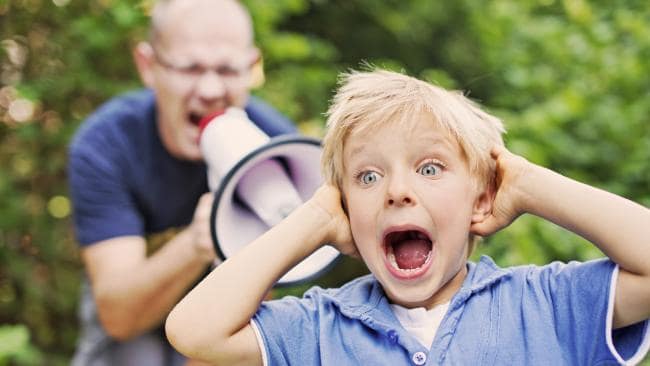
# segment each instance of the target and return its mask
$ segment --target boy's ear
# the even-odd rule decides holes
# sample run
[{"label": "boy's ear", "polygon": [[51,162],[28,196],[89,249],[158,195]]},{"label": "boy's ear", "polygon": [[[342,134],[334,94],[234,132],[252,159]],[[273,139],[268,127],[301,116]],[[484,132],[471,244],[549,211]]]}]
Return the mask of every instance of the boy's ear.
[{"label": "boy's ear", "polygon": [[474,205],[471,221],[472,224],[483,222],[491,213],[494,199],[496,191],[493,183],[488,183],[486,188],[477,198]]},{"label": "boy's ear", "polygon": [[140,78],[144,85],[148,87],[152,87],[154,79],[153,71],[153,67],[155,62],[155,58],[153,49],[151,45],[147,42],[139,42],[133,50],[133,58],[137,68]]}]

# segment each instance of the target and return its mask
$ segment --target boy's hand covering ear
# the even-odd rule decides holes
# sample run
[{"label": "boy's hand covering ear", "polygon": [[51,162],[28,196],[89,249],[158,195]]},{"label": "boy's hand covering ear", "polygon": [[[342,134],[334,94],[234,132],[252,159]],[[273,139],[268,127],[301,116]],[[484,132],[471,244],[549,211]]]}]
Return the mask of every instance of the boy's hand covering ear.
[{"label": "boy's hand covering ear", "polygon": [[335,186],[326,183],[319,187],[312,197],[310,201],[318,210],[329,216],[329,223],[327,227],[327,243],[332,245],[343,254],[355,257],[360,257],[351,233],[350,226],[348,218],[343,209],[340,192]]},{"label": "boy's hand covering ear", "polygon": [[525,212],[523,204],[525,197],[523,179],[529,172],[531,164],[525,159],[512,153],[502,146],[496,146],[491,151],[491,156],[496,162],[496,171],[494,192],[494,199],[492,205],[492,210],[478,220],[473,221],[470,230],[473,234],[484,236],[492,234],[510,224],[520,215]]}]

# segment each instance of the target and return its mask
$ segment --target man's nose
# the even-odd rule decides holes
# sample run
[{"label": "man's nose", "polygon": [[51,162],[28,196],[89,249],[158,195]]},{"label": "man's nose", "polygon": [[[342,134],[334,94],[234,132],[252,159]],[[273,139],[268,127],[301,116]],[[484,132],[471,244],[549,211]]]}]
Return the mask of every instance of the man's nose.
[{"label": "man's nose", "polygon": [[385,206],[392,207],[399,207],[411,205],[415,204],[415,196],[408,178],[401,174],[390,178],[387,187]]},{"label": "man's nose", "polygon": [[208,70],[200,76],[196,86],[196,92],[199,97],[200,98],[206,101],[210,101],[216,99],[222,98],[226,93],[226,87],[225,83],[223,79],[218,73],[213,70]]}]

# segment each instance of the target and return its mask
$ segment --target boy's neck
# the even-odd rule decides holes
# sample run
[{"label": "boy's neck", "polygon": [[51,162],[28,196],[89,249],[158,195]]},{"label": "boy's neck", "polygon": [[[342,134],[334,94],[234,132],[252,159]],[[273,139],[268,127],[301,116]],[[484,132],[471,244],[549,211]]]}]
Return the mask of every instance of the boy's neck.
[{"label": "boy's neck", "polygon": [[439,305],[449,302],[460,289],[468,273],[467,265],[465,263],[456,274],[434,294],[428,299],[420,303],[406,304],[397,304],[409,309],[421,307],[430,310]]},{"label": "boy's neck", "polygon": [[456,274],[455,276],[451,278],[448,282],[435,293],[425,307],[428,311],[438,305],[449,302],[453,297],[460,289],[468,273],[467,266],[465,263]]}]

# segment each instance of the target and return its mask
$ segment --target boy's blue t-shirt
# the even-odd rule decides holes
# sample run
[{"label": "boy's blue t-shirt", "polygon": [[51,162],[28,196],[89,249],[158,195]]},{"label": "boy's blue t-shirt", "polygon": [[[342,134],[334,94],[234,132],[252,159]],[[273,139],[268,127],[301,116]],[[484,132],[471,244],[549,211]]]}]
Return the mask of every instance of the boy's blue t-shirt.
[{"label": "boy's blue t-shirt", "polygon": [[[70,146],[68,174],[73,207],[76,236],[79,243],[83,246],[114,237],[133,235],[141,236],[187,225],[191,222],[196,204],[201,195],[208,191],[205,163],[179,160],[170,155],[162,144],[156,124],[157,116],[154,93],[150,90],[141,90],[118,97],[104,104],[81,125]],[[285,117],[261,100],[251,97],[245,109],[250,119],[269,136],[296,132],[295,126]]]},{"label": "boy's blue t-shirt", "polygon": [[608,259],[585,262],[555,263],[544,266],[524,266],[501,269],[489,257],[482,257],[478,263],[468,263],[468,274],[461,288],[451,300],[448,311],[441,323],[431,348],[427,349],[405,330],[393,314],[381,286],[372,275],[359,278],[338,289],[313,288],[301,299],[291,297],[263,303],[252,320],[268,365],[567,365],[614,365],[624,361],[639,362],[650,347],[650,332],[647,321],[612,332],[613,298],[618,267]]}]

